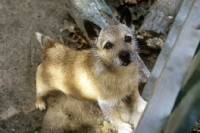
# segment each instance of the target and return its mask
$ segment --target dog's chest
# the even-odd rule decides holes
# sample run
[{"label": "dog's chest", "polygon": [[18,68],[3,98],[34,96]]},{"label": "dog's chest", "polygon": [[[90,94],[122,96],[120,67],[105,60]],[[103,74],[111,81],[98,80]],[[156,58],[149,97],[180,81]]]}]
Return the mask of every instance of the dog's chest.
[{"label": "dog's chest", "polygon": [[120,75],[110,74],[105,74],[101,75],[98,79],[98,81],[105,95],[116,97],[124,97],[126,95],[130,94],[134,88],[135,89],[137,86],[137,78],[136,80],[137,76],[135,75],[122,75],[118,76]]}]

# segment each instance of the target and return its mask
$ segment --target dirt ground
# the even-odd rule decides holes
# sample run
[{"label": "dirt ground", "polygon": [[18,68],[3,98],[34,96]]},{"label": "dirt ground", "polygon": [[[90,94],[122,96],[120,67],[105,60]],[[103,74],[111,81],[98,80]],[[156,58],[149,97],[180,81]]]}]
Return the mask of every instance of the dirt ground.
[{"label": "dirt ground", "polygon": [[59,29],[63,26],[62,22],[62,18],[66,17],[65,0],[60,0],[56,1],[52,0],[33,0],[35,1],[27,0],[19,0],[15,1],[11,0],[1,0],[0,5],[0,133],[8,133],[12,132],[19,133],[33,133],[40,130],[43,120],[45,112],[41,112],[36,110],[34,102],[35,102],[35,75],[36,69],[41,60],[41,56],[42,54],[41,49],[37,41],[36,41],[34,33],[37,31],[44,33],[53,37],[57,37],[60,33]]},{"label": "dirt ground", "polygon": [[0,5],[0,133],[49,133],[53,132],[58,133],[91,133],[100,132],[101,125],[104,119],[96,103],[92,102],[83,102],[77,101],[60,93],[54,93],[48,100],[48,111],[40,111],[35,109],[35,75],[38,64],[42,61],[42,52],[39,43],[36,41],[34,33],[37,31],[58,39],[60,35],[60,30],[63,26],[63,18],[68,18],[64,0],[33,0],[35,1],[27,0],[1,0]]}]

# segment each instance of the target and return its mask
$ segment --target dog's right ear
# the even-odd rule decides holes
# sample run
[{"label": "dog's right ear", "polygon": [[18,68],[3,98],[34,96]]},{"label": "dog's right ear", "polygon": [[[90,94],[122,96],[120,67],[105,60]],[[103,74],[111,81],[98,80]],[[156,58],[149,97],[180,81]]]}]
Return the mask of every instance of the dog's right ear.
[{"label": "dog's right ear", "polygon": [[38,41],[39,41],[42,48],[43,49],[44,49],[48,48],[53,47],[54,42],[55,43],[53,39],[52,39],[48,36],[46,36],[38,32],[35,33],[35,34]]},{"label": "dog's right ear", "polygon": [[96,38],[98,37],[101,30],[101,28],[97,25],[90,21],[85,19],[84,21],[83,19],[84,26],[86,30],[88,37],[95,42]]}]

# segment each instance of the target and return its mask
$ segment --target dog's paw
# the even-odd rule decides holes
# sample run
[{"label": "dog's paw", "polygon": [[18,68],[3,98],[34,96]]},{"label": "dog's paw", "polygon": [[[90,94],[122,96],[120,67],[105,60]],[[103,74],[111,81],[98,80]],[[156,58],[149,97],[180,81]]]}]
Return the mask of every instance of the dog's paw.
[{"label": "dog's paw", "polygon": [[46,109],[46,103],[44,102],[36,102],[35,104],[36,108],[40,110],[41,111]]},{"label": "dog's paw", "polygon": [[118,122],[114,122],[113,124],[117,130],[118,133],[134,133],[131,125],[122,121],[116,121]]},{"label": "dog's paw", "polygon": [[127,123],[122,122],[117,124],[119,125],[115,128],[117,128],[117,132],[120,133],[134,133],[131,125]]}]

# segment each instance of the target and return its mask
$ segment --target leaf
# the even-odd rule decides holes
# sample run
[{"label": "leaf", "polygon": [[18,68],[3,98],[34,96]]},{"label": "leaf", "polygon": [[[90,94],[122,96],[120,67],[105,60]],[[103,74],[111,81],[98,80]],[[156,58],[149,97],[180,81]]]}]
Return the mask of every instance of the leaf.
[{"label": "leaf", "polygon": [[101,117],[97,119],[97,123],[100,125],[103,125],[104,119],[105,118]]},{"label": "leaf", "polygon": [[111,124],[106,121],[103,122],[102,133],[109,133],[110,130],[114,130],[114,128]]}]

